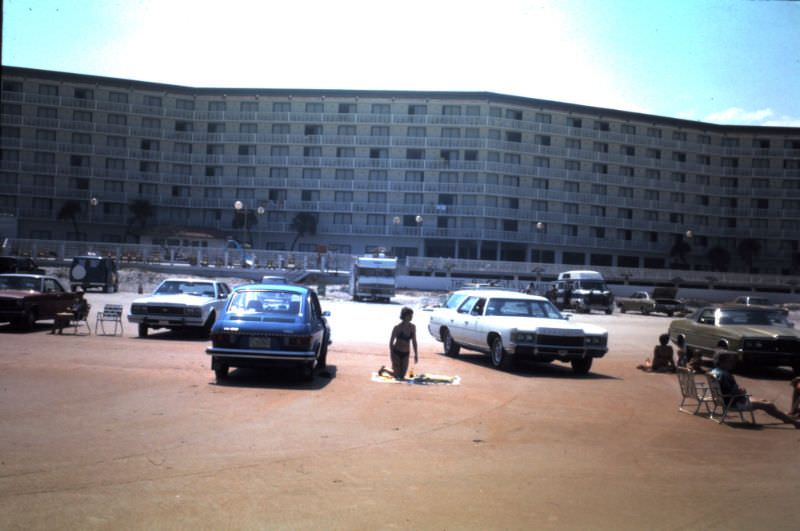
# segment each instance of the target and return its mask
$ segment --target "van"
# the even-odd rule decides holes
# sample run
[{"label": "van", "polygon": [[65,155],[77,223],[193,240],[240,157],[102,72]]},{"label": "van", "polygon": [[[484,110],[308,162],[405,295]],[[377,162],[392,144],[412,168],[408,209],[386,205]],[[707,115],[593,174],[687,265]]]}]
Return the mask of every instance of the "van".
[{"label": "van", "polygon": [[552,301],[561,309],[571,309],[577,312],[590,312],[594,310],[603,311],[607,314],[612,314],[614,307],[614,295],[608,288],[603,277],[599,272],[586,270],[573,270],[560,273],[549,294]]},{"label": "van", "polygon": [[119,280],[116,261],[113,258],[94,255],[87,255],[73,257],[69,272],[70,280],[70,287],[72,291],[76,291],[79,286],[85,291],[91,288],[100,288],[106,293],[118,291],[118,286]]}]

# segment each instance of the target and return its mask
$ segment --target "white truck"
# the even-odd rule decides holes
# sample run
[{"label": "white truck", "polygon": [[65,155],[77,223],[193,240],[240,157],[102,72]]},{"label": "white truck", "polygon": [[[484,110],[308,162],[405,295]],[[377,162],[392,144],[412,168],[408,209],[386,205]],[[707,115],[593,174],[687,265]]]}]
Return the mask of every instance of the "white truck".
[{"label": "white truck", "polygon": [[359,256],[354,261],[350,279],[350,290],[353,300],[358,301],[364,299],[369,299],[389,301],[396,291],[397,257],[387,257],[382,253],[378,254]]}]

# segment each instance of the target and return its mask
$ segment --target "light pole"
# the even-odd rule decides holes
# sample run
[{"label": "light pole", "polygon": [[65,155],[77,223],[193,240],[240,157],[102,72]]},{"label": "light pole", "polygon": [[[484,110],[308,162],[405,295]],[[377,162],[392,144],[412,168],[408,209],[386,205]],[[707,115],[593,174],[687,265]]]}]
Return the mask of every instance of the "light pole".
[{"label": "light pole", "polygon": [[[89,222],[90,228],[93,224],[93,215],[94,209],[98,206],[99,202],[99,201],[96,196],[92,196],[89,200]],[[87,232],[87,239],[88,237],[88,230]]]},{"label": "light pole", "polygon": [[[693,237],[693,232],[690,228],[685,231],[685,235],[687,242],[692,242],[691,241]],[[688,243],[687,244],[688,249],[687,254],[687,259],[686,261],[688,269],[690,270],[692,269],[690,260],[688,255],[691,253],[691,245]]]},{"label": "light pole", "polygon": [[[236,200],[233,206],[237,214],[235,215],[241,215],[246,243],[249,243],[252,247],[252,243],[250,233],[249,212],[247,206],[240,200]],[[263,206],[259,206],[256,211],[259,215],[263,215],[265,211]]]},{"label": "light pole", "polygon": [[423,218],[421,215],[417,215],[415,218],[416,225],[417,224],[421,247],[420,252],[421,252],[421,256],[425,256],[424,247],[424,240],[422,230]]}]

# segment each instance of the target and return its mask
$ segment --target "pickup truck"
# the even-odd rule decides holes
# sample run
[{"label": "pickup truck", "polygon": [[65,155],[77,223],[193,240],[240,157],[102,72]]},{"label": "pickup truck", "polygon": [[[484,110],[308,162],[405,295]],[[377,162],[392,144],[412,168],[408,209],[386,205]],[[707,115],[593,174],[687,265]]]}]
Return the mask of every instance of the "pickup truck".
[{"label": "pickup truck", "polygon": [[687,312],[684,303],[674,298],[678,290],[674,288],[659,287],[654,289],[652,297],[647,291],[636,291],[629,297],[620,297],[616,298],[617,306],[622,314],[628,311],[637,311],[645,315],[652,313],[663,313],[671,317],[675,314],[682,314]]}]

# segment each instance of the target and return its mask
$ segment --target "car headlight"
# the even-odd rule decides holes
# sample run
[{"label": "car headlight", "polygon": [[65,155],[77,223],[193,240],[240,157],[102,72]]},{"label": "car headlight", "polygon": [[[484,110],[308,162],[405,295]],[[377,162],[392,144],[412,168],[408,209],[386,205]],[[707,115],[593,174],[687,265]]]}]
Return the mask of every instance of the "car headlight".
[{"label": "car headlight", "polygon": [[537,338],[536,333],[532,332],[528,332],[513,330],[511,336],[512,342],[517,343],[535,343]]},{"label": "car headlight", "polygon": [[605,345],[606,341],[606,336],[586,336],[585,341],[585,345],[596,346],[600,346]]},{"label": "car headlight", "polygon": [[147,313],[145,305],[137,304],[135,304],[131,306],[131,313],[134,314],[145,314]]},{"label": "car headlight", "polygon": [[198,317],[202,315],[202,308],[200,307],[187,307],[184,314],[190,317]]}]

